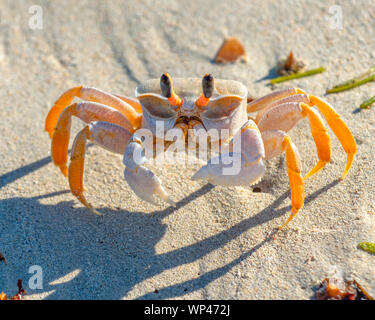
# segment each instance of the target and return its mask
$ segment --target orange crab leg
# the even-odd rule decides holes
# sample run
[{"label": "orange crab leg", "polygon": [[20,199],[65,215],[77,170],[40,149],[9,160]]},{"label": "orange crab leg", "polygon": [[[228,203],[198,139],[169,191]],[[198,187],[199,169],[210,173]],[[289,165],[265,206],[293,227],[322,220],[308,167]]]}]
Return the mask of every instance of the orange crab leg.
[{"label": "orange crab leg", "polygon": [[[340,142],[344,150],[347,154],[347,161],[345,169],[341,179],[344,179],[352,165],[355,156],[357,152],[357,148],[355,140],[350,130],[340,116],[329,103],[320,98],[313,95],[309,95],[303,90],[299,88],[290,88],[275,92],[255,100],[254,100],[248,104],[248,112],[253,112],[262,110],[257,117],[258,121],[268,109],[278,104],[278,100],[280,100],[290,96],[296,95],[296,98],[291,98],[287,101],[305,102],[310,106],[315,106],[322,113],[328,124]],[[324,166],[323,159],[308,174],[306,178],[319,171]],[[308,101],[305,101],[306,97]]]},{"label": "orange crab leg", "polygon": [[141,105],[137,99],[129,97],[122,96],[115,94],[114,95],[114,96],[122,100],[130,105],[140,114],[142,114],[143,113]]},{"label": "orange crab leg", "polygon": [[89,101],[98,102],[109,106],[117,110],[123,114],[129,120],[135,130],[141,125],[142,115],[137,112],[133,107],[122,99],[105,92],[98,89],[86,87],[78,86],[70,89],[61,95],[49,112],[46,118],[45,125],[45,129],[49,134],[52,139],[54,129],[55,129],[58,119],[61,113],[72,101],[74,97],[77,97]]},{"label": "orange crab leg", "polygon": [[[313,138],[316,144],[319,161],[315,167],[307,174],[305,178],[309,177],[321,170],[330,160],[331,156],[331,145],[329,136],[327,130],[319,113],[304,102],[287,102],[275,106],[264,114],[263,114],[258,123],[258,127],[262,132],[268,130],[280,130],[287,132],[292,128],[303,118],[306,117],[309,119],[310,126]],[[295,95],[291,97],[299,97],[299,99],[308,102],[307,96]],[[279,101],[282,102],[289,99],[285,98]]]},{"label": "orange crab leg", "polygon": [[51,154],[54,164],[59,167],[62,173],[66,176],[68,175],[67,161],[68,153],[68,149],[72,116],[75,116],[87,123],[94,121],[104,121],[120,125],[128,130],[128,131],[133,132],[132,127],[128,119],[123,116],[119,111],[105,105],[93,102],[81,102],[79,103],[74,103],[64,109],[58,119],[56,127],[53,134],[51,146]]},{"label": "orange crab leg", "polygon": [[84,189],[83,184],[83,178],[84,164],[86,145],[87,140],[90,139],[90,131],[89,126],[87,126],[79,132],[75,139],[71,156],[71,161],[69,167],[69,183],[71,191],[77,198],[77,199],[94,213],[100,216],[102,215],[99,212],[93,208],[91,204],[87,202],[87,201],[83,194]]},{"label": "orange crab leg", "polygon": [[286,135],[282,143],[282,147],[286,154],[286,161],[288,172],[290,186],[291,190],[291,194],[292,208],[290,215],[287,220],[279,229],[285,227],[297,214],[299,210],[303,207],[304,201],[304,184],[303,179],[301,175],[301,168],[300,157],[297,149],[293,142],[291,141],[290,137]]},{"label": "orange crab leg", "polygon": [[316,106],[321,113],[322,113],[328,124],[340,142],[344,150],[347,154],[347,163],[343,174],[341,179],[344,179],[353,163],[354,157],[357,152],[357,146],[354,138],[351,132],[345,123],[341,118],[339,114],[328,103],[321,99],[317,97],[312,95],[308,95],[310,101],[309,106]]},{"label": "orange crab leg", "polygon": [[279,229],[285,227],[297,214],[304,204],[304,181],[301,175],[301,160],[297,148],[288,135],[283,130],[271,130],[261,132],[265,150],[265,159],[267,160],[275,157],[285,152],[287,169],[288,173],[291,192],[292,209],[290,215],[287,220]]},{"label": "orange crab leg", "polygon": [[300,105],[302,109],[302,116],[306,116],[308,117],[313,138],[315,142],[319,159],[318,163],[315,166],[304,178],[305,179],[310,177],[322,169],[330,161],[331,155],[331,141],[327,131],[321,118],[319,114],[315,110],[311,108],[305,103],[301,103]]},{"label": "orange crab leg", "polygon": [[283,98],[293,95],[298,93],[296,89],[297,88],[289,88],[273,92],[267,95],[254,100],[247,104],[247,112],[249,113],[256,112],[263,109],[272,103]]},{"label": "orange crab leg", "polygon": [[59,167],[64,176],[68,176],[67,158],[70,132],[71,124],[71,116],[76,113],[76,102],[63,110],[58,120],[56,128],[53,133],[52,141],[51,146],[51,156],[53,161],[55,165]]},{"label": "orange crab leg", "polygon": [[78,86],[80,87],[75,87],[70,89],[63,93],[55,103],[53,107],[50,110],[46,118],[45,123],[45,129],[49,134],[51,139],[52,139],[53,133],[54,130],[58,119],[61,113],[72,101],[75,96],[79,97],[82,87],[83,86]]},{"label": "orange crab leg", "polygon": [[84,163],[87,140],[92,141],[113,152],[120,154],[124,154],[128,142],[132,134],[124,128],[120,126],[106,122],[94,122],[80,131],[76,137],[73,144],[71,156],[71,161],[69,167],[69,183],[71,191],[83,205],[84,205],[97,215],[102,215],[94,209],[90,203],[88,203],[83,193],[84,192],[83,181]]}]

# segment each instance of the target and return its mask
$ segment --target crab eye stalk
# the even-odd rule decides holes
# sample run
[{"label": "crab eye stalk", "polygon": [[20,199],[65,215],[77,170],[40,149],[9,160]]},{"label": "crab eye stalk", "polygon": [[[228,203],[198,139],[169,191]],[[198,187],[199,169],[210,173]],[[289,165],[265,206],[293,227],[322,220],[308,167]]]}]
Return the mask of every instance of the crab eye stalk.
[{"label": "crab eye stalk", "polygon": [[169,74],[168,73],[164,73],[161,77],[160,82],[160,84],[162,95],[166,97],[171,105],[179,107],[182,105],[182,100],[178,95],[174,93],[173,88],[173,83],[171,78]]},{"label": "crab eye stalk", "polygon": [[203,92],[198,99],[197,98],[196,105],[199,107],[203,107],[207,105],[209,101],[209,100],[213,94],[214,88],[214,79],[212,75],[211,74],[207,74],[203,77],[202,82],[202,86]]},{"label": "crab eye stalk", "polygon": [[203,77],[202,81],[203,93],[205,97],[209,99],[213,94],[214,88],[214,79],[212,75],[211,74],[207,74]]}]

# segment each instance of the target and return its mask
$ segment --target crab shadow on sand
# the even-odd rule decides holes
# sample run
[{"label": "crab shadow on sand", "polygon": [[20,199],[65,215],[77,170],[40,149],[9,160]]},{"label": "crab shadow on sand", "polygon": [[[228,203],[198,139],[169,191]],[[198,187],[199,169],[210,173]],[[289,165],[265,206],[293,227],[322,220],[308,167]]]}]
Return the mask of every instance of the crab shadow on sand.
[{"label": "crab shadow on sand", "polygon": [[[142,282],[178,266],[191,263],[220,248],[250,229],[289,212],[290,206],[279,208],[285,199],[290,196],[290,191],[285,192],[269,206],[257,213],[249,212],[249,217],[226,230],[187,246],[157,255],[155,248],[166,232],[167,226],[163,223],[163,219],[185,205],[212,190],[214,186],[208,183],[177,203],[176,207],[168,207],[163,210],[156,211],[151,214],[142,212],[101,208],[104,217],[100,218],[88,212],[86,208],[80,207],[72,209],[74,201],[63,201],[55,205],[43,204],[44,199],[60,195],[68,190],[32,197],[17,197],[0,200],[0,214],[5,221],[14,222],[17,216],[23,225],[24,237],[29,239],[30,251],[18,253],[12,258],[12,246],[6,246],[8,265],[0,265],[0,274],[6,277],[12,275],[12,265],[18,270],[25,270],[23,275],[15,275],[27,279],[31,276],[26,272],[32,263],[43,266],[44,284],[43,291],[34,290],[30,293],[50,292],[46,299],[119,299],[126,296],[136,286]],[[250,256],[272,238],[273,232],[253,248],[247,248],[239,257],[227,264],[186,281],[155,289],[142,295],[137,299],[158,299],[175,298],[200,289],[224,275],[241,262]],[[338,184],[339,180],[335,181],[307,196],[305,201],[306,205],[321,194]],[[78,269],[79,273],[71,280],[57,284],[50,283]],[[14,171],[17,176],[30,171],[21,168]],[[48,161],[43,159],[34,166],[37,170]],[[28,209],[27,217],[21,217],[25,207]],[[13,182],[15,178],[10,172],[7,176]]]}]

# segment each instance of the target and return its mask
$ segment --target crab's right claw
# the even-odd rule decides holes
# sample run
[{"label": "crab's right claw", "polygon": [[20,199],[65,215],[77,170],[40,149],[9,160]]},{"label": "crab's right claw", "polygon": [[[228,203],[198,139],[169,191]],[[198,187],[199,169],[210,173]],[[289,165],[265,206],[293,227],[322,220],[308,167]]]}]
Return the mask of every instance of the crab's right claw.
[{"label": "crab's right claw", "polygon": [[247,163],[245,159],[242,155],[237,153],[238,154],[227,154],[221,155],[210,160],[206,165],[202,167],[192,176],[191,180],[206,180],[212,184],[226,186],[241,186],[252,185],[259,182],[265,171],[265,167],[261,158],[251,163]]},{"label": "crab's right claw", "polygon": [[147,162],[145,155],[145,150],[141,140],[135,134],[131,139],[126,149],[123,161],[126,167],[124,171],[124,177],[131,188],[138,197],[150,203],[155,204],[157,203],[155,197],[155,195],[171,205],[175,205],[175,202],[171,200],[161,183],[160,179],[151,171],[142,165]]},{"label": "crab's right claw", "polygon": [[193,175],[192,180],[196,180],[205,179],[214,184],[230,186],[249,185],[257,183],[264,174],[265,168],[263,161],[265,154],[264,147],[260,133],[254,121],[248,120],[241,129],[241,135],[239,140],[236,136],[229,145],[230,152],[221,154],[220,155],[209,160],[207,164],[201,168]]}]

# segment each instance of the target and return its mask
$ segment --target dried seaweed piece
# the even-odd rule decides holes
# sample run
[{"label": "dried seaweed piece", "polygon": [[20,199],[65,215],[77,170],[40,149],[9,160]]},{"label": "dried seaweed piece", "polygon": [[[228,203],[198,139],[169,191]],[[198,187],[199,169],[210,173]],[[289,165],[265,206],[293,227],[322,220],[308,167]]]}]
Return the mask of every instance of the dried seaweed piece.
[{"label": "dried seaweed piece", "polygon": [[370,105],[374,103],[375,103],[375,96],[372,97],[363,102],[360,106],[361,109],[369,109]]},{"label": "dried seaweed piece", "polygon": [[231,63],[235,62],[240,59],[241,61],[246,62],[247,60],[246,52],[244,47],[242,43],[235,37],[231,37],[226,39],[225,39],[223,43],[218,51],[216,55],[215,61],[218,63]]},{"label": "dried seaweed piece", "polygon": [[2,261],[6,264],[7,264],[6,260],[3,254],[0,252],[0,263]]},{"label": "dried seaweed piece", "polygon": [[334,93],[336,93],[344,91],[360,86],[364,84],[375,80],[375,66],[372,66],[368,71],[352,79],[346,81],[337,85],[330,89],[327,89],[327,94]]},{"label": "dried seaweed piece", "polygon": [[313,69],[298,73],[291,74],[289,75],[283,76],[276,78],[270,80],[270,84],[275,84],[290,80],[300,78],[309,76],[324,72],[325,70],[324,66],[319,68]]},{"label": "dried seaweed piece", "polygon": [[292,51],[291,51],[286,59],[279,62],[278,66],[277,73],[282,76],[293,74],[303,71],[306,67],[306,64],[301,60],[298,61],[295,57]]},{"label": "dried seaweed piece", "polygon": [[22,283],[22,279],[18,279],[17,284],[18,289],[18,293],[13,296],[8,298],[7,295],[3,292],[0,293],[0,300],[21,300],[22,296],[26,294],[26,292],[23,288]]},{"label": "dried seaweed piece", "polygon": [[1,292],[0,295],[0,301],[3,300],[8,300],[8,299],[5,293],[3,292]]},{"label": "dried seaweed piece", "polygon": [[317,299],[322,300],[374,300],[363,288],[357,281],[353,280],[348,281],[340,279],[334,278],[325,278],[320,285],[318,289],[315,294]]},{"label": "dried seaweed piece", "polygon": [[26,292],[23,287],[22,284],[22,279],[18,279],[17,283],[18,291],[18,295],[22,295],[26,294]]},{"label": "dried seaweed piece", "polygon": [[370,253],[375,254],[375,243],[366,242],[362,242],[357,246],[361,249]]}]

